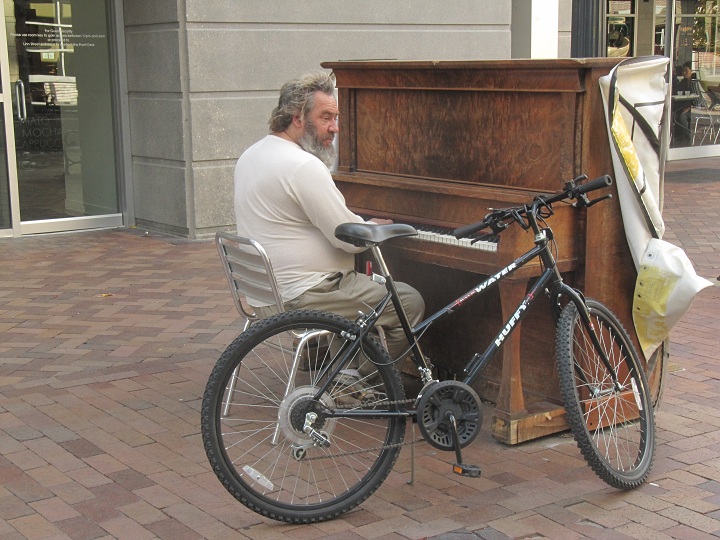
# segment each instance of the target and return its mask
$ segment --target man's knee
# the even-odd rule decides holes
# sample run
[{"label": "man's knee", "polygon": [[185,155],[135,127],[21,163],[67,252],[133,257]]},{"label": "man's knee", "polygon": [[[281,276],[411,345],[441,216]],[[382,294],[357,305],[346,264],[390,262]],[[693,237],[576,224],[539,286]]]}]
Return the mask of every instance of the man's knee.
[{"label": "man's knee", "polygon": [[264,319],[277,314],[278,310],[277,306],[273,305],[271,306],[257,307],[253,308],[256,314],[259,319]]}]

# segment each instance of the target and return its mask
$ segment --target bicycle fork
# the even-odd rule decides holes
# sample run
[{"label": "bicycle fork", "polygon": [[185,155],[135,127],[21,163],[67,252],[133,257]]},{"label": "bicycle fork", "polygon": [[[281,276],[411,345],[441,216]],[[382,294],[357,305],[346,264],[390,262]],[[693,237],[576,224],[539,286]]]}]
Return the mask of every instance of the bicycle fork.
[{"label": "bicycle fork", "polygon": [[625,387],[619,381],[618,376],[614,367],[611,363],[607,353],[598,337],[597,330],[587,307],[586,303],[580,293],[576,290],[564,284],[561,284],[561,293],[567,294],[576,307],[580,318],[596,353],[600,358],[603,365],[610,374],[613,382],[612,389],[601,390],[600,388],[592,388],[581,369],[576,369],[577,375],[587,387],[591,389],[594,399],[625,390]]}]

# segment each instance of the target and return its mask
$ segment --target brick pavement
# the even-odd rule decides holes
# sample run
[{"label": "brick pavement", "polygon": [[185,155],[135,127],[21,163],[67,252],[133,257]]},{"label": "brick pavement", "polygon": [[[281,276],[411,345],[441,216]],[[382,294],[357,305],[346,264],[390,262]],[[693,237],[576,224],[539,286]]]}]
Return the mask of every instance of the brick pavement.
[{"label": "brick pavement", "polygon": [[[191,242],[129,229],[39,236],[0,241],[0,540],[25,539],[166,538],[176,540],[203,538],[393,539],[606,538],[699,539],[720,537],[720,361],[717,354],[719,322],[718,286],[703,292],[672,334],[671,369],[659,414],[657,456],[648,484],[632,492],[617,492],[593,476],[568,435],[554,436],[509,448],[491,439],[487,427],[465,454],[467,461],[483,466],[483,478],[465,479],[450,473],[451,456],[423,444],[416,447],[416,482],[409,487],[409,449],[405,448],[390,479],[360,508],[333,522],[293,527],[265,520],[245,509],[225,492],[208,467],[200,440],[198,411],[205,381],[216,358],[237,333],[241,322],[234,310],[211,241]],[[670,163],[666,186],[667,239],[683,245],[702,275],[714,278],[720,274],[720,159]]]}]

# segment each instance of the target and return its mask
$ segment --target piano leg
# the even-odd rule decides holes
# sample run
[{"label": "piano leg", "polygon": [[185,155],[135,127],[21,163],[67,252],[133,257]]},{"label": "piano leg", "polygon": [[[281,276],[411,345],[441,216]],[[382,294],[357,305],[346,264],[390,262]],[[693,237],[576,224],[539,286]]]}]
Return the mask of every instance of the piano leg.
[{"label": "piano leg", "polygon": [[[513,445],[515,437],[514,421],[526,415],[525,404],[522,387],[520,352],[521,325],[520,323],[504,342],[502,348],[502,371],[498,399],[492,421],[492,430],[494,438]],[[507,321],[514,313],[525,295],[528,281],[512,281],[508,279],[500,283],[499,287],[503,320]]]},{"label": "piano leg", "polygon": [[[492,434],[494,438],[504,443],[513,445],[542,436],[566,430],[567,426],[564,408],[559,404],[546,401],[531,403],[526,403],[526,397],[523,392],[523,385],[521,371],[521,337],[522,325],[520,323],[504,342],[502,348],[502,367],[499,392],[495,410],[492,419]],[[502,306],[503,319],[508,320],[515,312],[526,293],[528,281],[505,280],[499,284],[500,298]],[[554,349],[550,349],[547,354],[554,357]],[[553,333],[551,342],[555,342]],[[554,363],[554,358],[549,361]]]}]

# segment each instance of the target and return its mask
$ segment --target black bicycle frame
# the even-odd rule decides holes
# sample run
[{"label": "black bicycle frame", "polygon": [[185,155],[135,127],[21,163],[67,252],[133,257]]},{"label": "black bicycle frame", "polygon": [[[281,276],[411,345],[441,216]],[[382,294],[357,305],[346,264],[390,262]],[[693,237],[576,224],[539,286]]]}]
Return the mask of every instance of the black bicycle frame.
[{"label": "black bicycle frame", "polygon": [[[536,231],[535,246],[502,269],[415,326],[411,328],[401,304],[394,282],[385,264],[379,246],[372,246],[371,250],[379,264],[382,274],[379,279],[384,281],[388,293],[369,314],[361,316],[357,321],[361,328],[360,334],[352,338],[352,344],[342,354],[338,354],[326,371],[334,370],[329,380],[334,378],[360,347],[363,339],[370,331],[389,302],[393,302],[413,353],[412,358],[418,370],[429,369],[424,356],[419,346],[418,339],[432,324],[449,316],[475,298],[479,296],[537,257],[543,262],[545,269],[541,274],[514,313],[505,323],[502,328],[483,353],[476,353],[464,368],[465,376],[462,382],[471,386],[486,366],[493,358],[503,343],[519,324],[538,295],[549,286],[551,298],[556,299],[563,295],[576,305],[581,318],[587,328],[594,330],[584,299],[578,291],[564,283],[549,249],[550,230]],[[345,410],[337,413],[338,416],[379,416],[406,415],[401,411],[395,412],[385,411]],[[603,362],[617,384],[616,374],[602,348],[594,331],[590,331],[591,339]],[[329,381],[318,391],[318,399],[327,388]],[[336,416],[331,412],[328,416]]]},{"label": "black bicycle frame", "polygon": [[485,367],[495,355],[503,343],[525,316],[528,310],[539,294],[550,285],[551,295],[555,297],[562,293],[567,295],[579,306],[584,304],[576,291],[564,283],[548,250],[548,239],[546,234],[541,234],[536,237],[536,246],[516,259],[511,263],[417,325],[412,331],[413,337],[420,335],[432,324],[450,315],[473,299],[480,296],[522,267],[536,258],[541,258],[545,263],[546,268],[518,306],[514,314],[508,319],[483,353],[476,353],[464,368],[465,376],[462,382],[472,385]]}]

